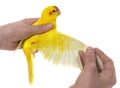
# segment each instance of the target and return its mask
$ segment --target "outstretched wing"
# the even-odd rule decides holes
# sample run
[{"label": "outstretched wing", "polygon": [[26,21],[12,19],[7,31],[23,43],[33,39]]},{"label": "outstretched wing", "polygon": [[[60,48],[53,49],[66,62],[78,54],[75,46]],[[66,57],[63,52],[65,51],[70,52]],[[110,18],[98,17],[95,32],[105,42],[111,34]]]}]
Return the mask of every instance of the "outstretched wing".
[{"label": "outstretched wing", "polygon": [[61,64],[66,66],[70,66],[82,68],[82,65],[78,55],[78,51],[81,50],[85,50],[86,46],[85,44],[80,41],[79,41],[76,39],[61,33],[56,31],[53,31],[55,32],[51,32],[48,36],[47,34],[47,37],[44,37],[41,39],[40,40],[44,39],[42,40],[44,41],[40,41],[40,45],[41,44],[39,48],[39,50],[47,61],[51,61],[54,64]]}]

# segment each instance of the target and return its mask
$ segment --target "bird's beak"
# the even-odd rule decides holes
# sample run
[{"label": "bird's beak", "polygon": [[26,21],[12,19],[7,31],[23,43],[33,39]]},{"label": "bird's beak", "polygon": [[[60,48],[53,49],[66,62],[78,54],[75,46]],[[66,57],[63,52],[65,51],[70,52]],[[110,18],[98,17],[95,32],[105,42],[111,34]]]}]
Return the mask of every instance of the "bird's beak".
[{"label": "bird's beak", "polygon": [[56,8],[56,9],[58,13],[59,16],[61,13],[58,7],[56,6],[53,7]]},{"label": "bird's beak", "polygon": [[58,15],[61,15],[61,13],[59,9],[58,11]]}]

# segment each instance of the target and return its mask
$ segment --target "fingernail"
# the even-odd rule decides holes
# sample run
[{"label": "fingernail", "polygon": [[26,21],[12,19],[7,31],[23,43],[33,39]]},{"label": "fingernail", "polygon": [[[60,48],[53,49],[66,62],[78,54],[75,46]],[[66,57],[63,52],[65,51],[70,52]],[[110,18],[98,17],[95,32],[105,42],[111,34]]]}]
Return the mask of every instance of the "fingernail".
[{"label": "fingernail", "polygon": [[90,52],[94,49],[90,46],[87,47],[87,52]]},{"label": "fingernail", "polygon": [[81,50],[79,50],[78,54],[84,52]]},{"label": "fingernail", "polygon": [[47,24],[47,28],[52,28],[54,26],[51,24]]}]

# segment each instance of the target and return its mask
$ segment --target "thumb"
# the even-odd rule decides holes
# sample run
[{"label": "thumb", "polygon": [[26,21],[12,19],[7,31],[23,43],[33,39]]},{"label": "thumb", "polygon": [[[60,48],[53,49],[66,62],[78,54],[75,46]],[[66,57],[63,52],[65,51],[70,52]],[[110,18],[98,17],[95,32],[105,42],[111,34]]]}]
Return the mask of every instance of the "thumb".
[{"label": "thumb", "polygon": [[51,24],[41,24],[43,25],[34,26],[33,25],[30,29],[31,34],[30,32],[31,36],[32,35],[45,33],[46,32],[53,28],[53,25]]}]

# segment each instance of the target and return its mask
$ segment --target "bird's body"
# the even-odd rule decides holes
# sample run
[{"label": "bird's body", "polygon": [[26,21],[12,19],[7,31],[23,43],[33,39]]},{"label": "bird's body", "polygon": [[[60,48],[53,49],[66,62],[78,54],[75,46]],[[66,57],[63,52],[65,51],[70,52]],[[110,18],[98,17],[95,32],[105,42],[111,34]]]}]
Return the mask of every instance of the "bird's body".
[{"label": "bird's body", "polygon": [[23,48],[24,53],[27,59],[28,66],[29,78],[30,83],[34,82],[33,81],[33,58],[36,51],[37,51],[41,52],[44,57],[47,61],[51,61],[55,64],[63,64],[69,66],[78,67],[82,67],[82,63],[81,65],[80,60],[78,57],[78,51],[81,50],[85,50],[87,46],[85,44],[78,40],[67,35],[61,33],[57,31],[56,19],[57,17],[60,13],[59,9],[55,6],[50,6],[46,8],[42,11],[41,17],[38,21],[33,24],[34,26],[44,24],[50,23],[54,25],[53,29],[47,32],[42,34],[34,35],[24,41]]}]

